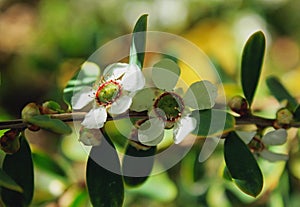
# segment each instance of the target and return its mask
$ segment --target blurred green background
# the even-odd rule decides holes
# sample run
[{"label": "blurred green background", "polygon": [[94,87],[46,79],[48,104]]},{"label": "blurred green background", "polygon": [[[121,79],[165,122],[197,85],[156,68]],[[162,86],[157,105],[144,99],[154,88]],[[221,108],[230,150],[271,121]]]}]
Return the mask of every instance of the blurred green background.
[{"label": "blurred green background", "polygon": [[[300,1],[290,0],[209,0],[155,0],[151,1],[83,0],[0,0],[0,120],[19,118],[22,108],[29,102],[41,103],[51,99],[63,104],[62,91],[68,81],[80,66],[98,47],[115,38],[131,32],[138,17],[145,12],[149,14],[149,30],[168,32],[180,35],[198,45],[213,61],[218,69],[226,91],[227,98],[242,92],[238,83],[241,54],[244,43],[250,35],[257,30],[263,30],[267,38],[267,49],[262,76],[254,105],[258,112],[262,111],[267,116],[281,106],[270,96],[263,79],[270,74],[277,75],[293,95],[300,99],[300,69],[299,65],[300,29]],[[168,206],[172,207],[187,206],[295,206],[300,202],[300,158],[296,130],[290,130],[290,142],[286,147],[290,152],[290,160],[287,164],[281,163],[261,163],[267,182],[263,193],[258,199],[253,199],[241,193],[233,186],[221,178],[223,162],[221,146],[207,162],[194,165],[199,149],[194,148],[183,161],[166,173],[152,178],[139,188],[126,190],[125,206]],[[84,169],[86,156],[73,134],[62,139],[50,133],[44,134],[32,133],[30,139],[34,152],[56,160],[66,173],[53,173],[47,168],[36,169],[37,173],[36,191],[33,206],[87,206],[87,195],[84,189]]]}]

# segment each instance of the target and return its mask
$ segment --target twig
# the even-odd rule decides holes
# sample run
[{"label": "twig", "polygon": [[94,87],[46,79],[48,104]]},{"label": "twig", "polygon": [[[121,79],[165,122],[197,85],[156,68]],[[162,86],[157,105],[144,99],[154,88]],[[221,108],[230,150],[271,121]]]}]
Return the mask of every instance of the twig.
[{"label": "twig", "polygon": [[[258,126],[264,127],[273,126],[275,122],[275,119],[269,119],[257,116],[251,115],[243,117],[235,117],[236,123],[236,125],[245,125],[254,124]],[[73,113],[51,114],[49,114],[50,117],[54,119],[58,119],[64,121],[64,122],[81,121],[83,120],[86,114],[86,112],[73,112]],[[16,120],[0,121],[0,130],[7,129],[22,129],[27,127],[27,123],[23,122],[23,120],[21,119],[14,119]],[[144,112],[131,112],[128,114],[122,114],[117,116],[111,117],[110,115],[107,119],[107,121],[123,119],[124,118],[136,118],[143,119],[148,118],[147,111],[142,111]],[[289,126],[291,127],[300,128],[300,122],[292,122]]]},{"label": "twig", "polygon": [[[75,112],[71,113],[53,114],[49,114],[50,118],[57,119],[58,119],[65,122],[82,121],[87,113],[85,112]],[[0,121],[0,130],[7,129],[21,129],[26,128],[28,123],[22,121],[24,120],[21,119],[14,119],[16,120]],[[107,119],[107,121],[123,119],[124,118],[139,118],[143,119],[148,117],[147,114],[147,112],[131,112],[128,114],[123,114],[113,117],[109,116]]]}]

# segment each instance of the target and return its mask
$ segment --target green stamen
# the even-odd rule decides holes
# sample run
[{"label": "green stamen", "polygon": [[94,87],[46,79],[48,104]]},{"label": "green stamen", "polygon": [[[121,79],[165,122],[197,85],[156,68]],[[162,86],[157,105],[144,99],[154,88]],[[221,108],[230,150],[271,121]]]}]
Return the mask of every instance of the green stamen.
[{"label": "green stamen", "polygon": [[117,82],[111,81],[103,84],[99,87],[97,92],[96,94],[96,98],[99,104],[101,105],[105,105],[110,104],[119,96],[120,92],[120,86]]},{"label": "green stamen", "polygon": [[[155,103],[154,106],[157,110],[156,111],[158,115],[165,119],[169,122],[174,122],[181,116],[184,106],[182,99],[178,95],[174,93],[167,92],[158,97],[158,98]],[[163,112],[164,114],[161,113]]]}]

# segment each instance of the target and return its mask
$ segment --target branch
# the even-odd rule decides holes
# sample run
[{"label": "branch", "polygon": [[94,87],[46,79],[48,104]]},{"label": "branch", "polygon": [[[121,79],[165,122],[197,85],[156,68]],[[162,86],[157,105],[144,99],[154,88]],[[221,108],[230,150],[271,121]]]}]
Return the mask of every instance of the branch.
[{"label": "branch", "polygon": [[[249,116],[239,117],[235,117],[236,121],[236,125],[247,125],[254,124],[258,126],[264,127],[273,126],[276,120],[274,119],[269,119],[257,116],[251,115]],[[51,114],[49,114],[50,117],[54,119],[58,119],[63,121],[66,122],[81,121],[85,118],[86,112],[73,112],[73,113]],[[21,119],[14,119],[16,120],[0,121],[0,130],[7,129],[23,129],[27,128],[28,123],[22,121],[24,120]],[[148,112],[145,111],[141,112],[131,112],[128,114],[123,114],[113,117],[109,116],[106,121],[117,120],[127,118],[132,118],[147,119],[148,117],[147,113]],[[292,122],[289,126],[291,127],[300,128],[300,122]]]},{"label": "branch", "polygon": [[[88,112],[75,112],[71,113],[51,114],[49,114],[50,118],[54,119],[58,119],[65,122],[82,121],[87,113]],[[27,128],[28,123],[25,122],[21,119],[14,119],[16,120],[0,121],[0,130],[7,129],[23,129]],[[143,119],[148,118],[147,112],[131,112],[128,114],[123,114],[113,117],[109,116],[107,119],[107,121],[123,119],[124,118],[138,118]]]},{"label": "branch", "polygon": [[273,126],[275,121],[277,120],[273,119],[269,119],[257,116],[251,115],[250,116],[240,117],[235,117],[236,120],[236,124],[239,125],[256,124],[254,125],[265,127],[269,126]]}]

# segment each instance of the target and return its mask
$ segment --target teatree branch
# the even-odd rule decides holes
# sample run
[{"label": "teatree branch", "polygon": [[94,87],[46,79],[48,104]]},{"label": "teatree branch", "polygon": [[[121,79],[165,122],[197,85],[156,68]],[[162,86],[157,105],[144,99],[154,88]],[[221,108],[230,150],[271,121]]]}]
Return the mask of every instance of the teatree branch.
[{"label": "teatree branch", "polygon": [[[54,119],[58,119],[65,122],[82,121],[87,113],[88,112],[75,112],[71,113],[51,114],[49,114],[50,118]],[[0,121],[0,130],[7,129],[23,129],[27,128],[28,123],[24,122],[23,119],[14,119],[16,120]],[[124,118],[141,118],[143,119],[148,118],[147,113],[148,112],[131,112],[128,114],[123,114],[113,117],[109,117],[108,116],[107,121],[123,119]]]},{"label": "teatree branch", "polygon": [[[253,124],[259,126],[265,127],[272,126],[274,125],[275,119],[269,119],[257,116],[251,115],[253,116],[241,117],[235,117],[236,121],[236,125],[244,125]],[[65,122],[79,121],[83,120],[86,114],[86,112],[75,112],[71,113],[51,114],[50,113],[50,118],[54,119],[58,119]],[[16,119],[14,120],[0,121],[0,130],[7,129],[23,129],[27,128],[28,123],[24,123],[22,119]],[[107,121],[123,119],[124,118],[139,118],[143,119],[148,118],[146,110],[145,112],[131,112],[128,114],[123,114],[113,117],[109,117],[108,116]],[[300,128],[300,122],[293,122],[288,126],[291,127]]]}]

